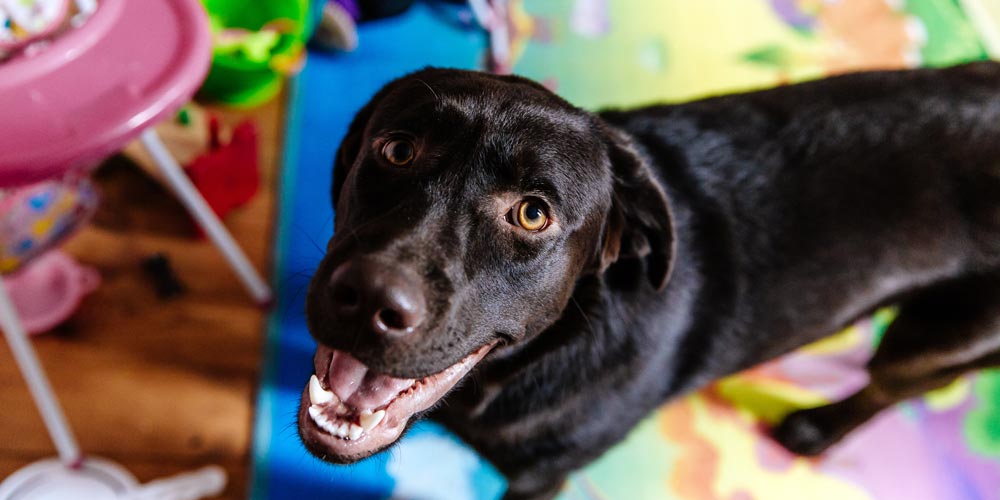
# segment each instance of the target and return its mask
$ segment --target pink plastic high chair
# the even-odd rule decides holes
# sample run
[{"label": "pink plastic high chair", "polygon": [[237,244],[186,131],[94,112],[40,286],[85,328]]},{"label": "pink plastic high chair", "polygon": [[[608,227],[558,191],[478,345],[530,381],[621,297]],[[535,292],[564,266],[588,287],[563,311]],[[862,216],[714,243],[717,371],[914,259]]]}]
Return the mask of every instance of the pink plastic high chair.
[{"label": "pink plastic high chair", "polygon": [[[173,113],[192,96],[207,72],[211,55],[209,27],[201,6],[193,0],[74,0],[79,9],[89,14],[64,32],[0,62],[0,189],[19,188],[42,180],[82,175],[105,157],[119,150],[137,136],[156,162],[166,180],[207,235],[228,260],[254,300],[266,304],[272,296],[269,288],[150,127]],[[195,498],[219,493],[226,480],[220,468],[208,468],[180,477],[140,486],[128,472],[107,460],[84,458],[47,380],[4,283],[0,279],[0,324],[59,453],[59,460],[43,460],[23,468],[0,483],[0,498],[94,499],[115,498]]]}]

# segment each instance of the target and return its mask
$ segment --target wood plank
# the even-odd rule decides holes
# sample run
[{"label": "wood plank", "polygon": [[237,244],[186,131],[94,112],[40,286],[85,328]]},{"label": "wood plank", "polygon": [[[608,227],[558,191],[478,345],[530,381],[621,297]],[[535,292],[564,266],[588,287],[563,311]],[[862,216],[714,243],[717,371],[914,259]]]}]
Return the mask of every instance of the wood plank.
[{"label": "wood plank", "polygon": [[[157,357],[152,351],[140,352],[106,348],[88,343],[72,343],[52,338],[40,340],[36,343],[71,425],[76,429],[81,446],[89,453],[106,454],[122,451],[134,456],[189,459],[203,453],[232,457],[244,456],[248,446],[253,391],[253,374],[248,372],[224,374],[219,372],[201,373],[177,360]],[[18,454],[52,450],[52,445],[15,367],[5,363],[0,371],[0,398],[5,409],[1,422],[0,449]],[[0,359],[10,359],[5,348]]]}]

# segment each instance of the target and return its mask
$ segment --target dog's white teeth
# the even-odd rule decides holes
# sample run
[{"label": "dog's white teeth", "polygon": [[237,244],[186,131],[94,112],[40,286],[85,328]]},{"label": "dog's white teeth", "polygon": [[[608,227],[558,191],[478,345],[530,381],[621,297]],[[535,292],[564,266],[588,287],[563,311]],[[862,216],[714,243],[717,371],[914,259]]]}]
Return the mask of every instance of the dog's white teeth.
[{"label": "dog's white teeth", "polygon": [[308,408],[308,412],[311,418],[318,423],[322,419],[326,419],[322,412],[321,408],[315,405],[313,405]]},{"label": "dog's white teeth", "polygon": [[327,432],[333,434],[335,433],[336,425],[332,423],[324,413],[322,408],[316,405],[309,406],[308,412],[313,421],[321,428]]},{"label": "dog's white teeth", "polygon": [[352,440],[356,440],[363,434],[364,430],[362,427],[355,424],[351,424],[349,430],[348,434],[348,438]]},{"label": "dog's white teeth", "polygon": [[317,376],[313,374],[310,379],[309,384],[309,394],[311,403],[320,405],[324,404],[328,404],[333,401],[335,396],[333,392],[323,389]]},{"label": "dog's white teeth", "polygon": [[[367,432],[379,425],[384,419],[386,415],[386,410],[380,410],[373,412],[366,410],[360,414],[358,424],[346,422],[340,417],[332,417],[328,416],[330,409],[329,404],[336,399],[334,393],[322,389],[315,374],[309,381],[309,392],[312,403],[308,408],[308,414],[318,427],[330,434],[344,439],[357,440]],[[350,411],[341,401],[338,405],[338,413],[342,415]]]},{"label": "dog's white teeth", "polygon": [[380,411],[375,414],[368,413],[362,416],[362,422],[368,422],[371,427],[366,428],[360,425],[342,421],[338,419],[331,420],[327,415],[323,407],[313,404],[308,409],[308,413],[317,426],[332,435],[343,439],[356,440],[360,438],[366,431],[378,424],[384,417],[384,411]]},{"label": "dog's white teeth", "polygon": [[367,432],[378,425],[384,418],[386,413],[385,410],[379,410],[373,413],[366,411],[360,415],[360,428]]}]

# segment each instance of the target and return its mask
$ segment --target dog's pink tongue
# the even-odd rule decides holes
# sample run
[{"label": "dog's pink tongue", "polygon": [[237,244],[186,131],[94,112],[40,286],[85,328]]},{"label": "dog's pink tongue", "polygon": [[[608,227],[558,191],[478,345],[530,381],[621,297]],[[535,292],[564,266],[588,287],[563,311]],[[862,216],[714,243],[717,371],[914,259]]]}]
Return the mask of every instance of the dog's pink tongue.
[{"label": "dog's pink tongue", "polygon": [[402,379],[371,373],[363,363],[346,353],[334,350],[326,377],[327,386],[345,404],[358,410],[373,410],[390,402],[400,392],[408,388],[414,383],[414,379]]}]

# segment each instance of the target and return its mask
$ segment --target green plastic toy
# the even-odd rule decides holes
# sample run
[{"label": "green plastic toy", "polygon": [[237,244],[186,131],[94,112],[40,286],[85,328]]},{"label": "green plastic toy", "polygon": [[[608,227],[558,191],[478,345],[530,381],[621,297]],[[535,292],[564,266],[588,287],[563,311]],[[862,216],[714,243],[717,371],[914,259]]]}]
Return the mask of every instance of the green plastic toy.
[{"label": "green plastic toy", "polygon": [[247,8],[247,3],[239,0],[201,0],[209,15],[213,38],[213,58],[210,72],[198,94],[201,98],[240,107],[253,107],[264,103],[274,97],[280,90],[285,77],[296,72],[304,62],[306,41],[311,30],[309,0],[271,0],[254,2],[253,8]]}]

